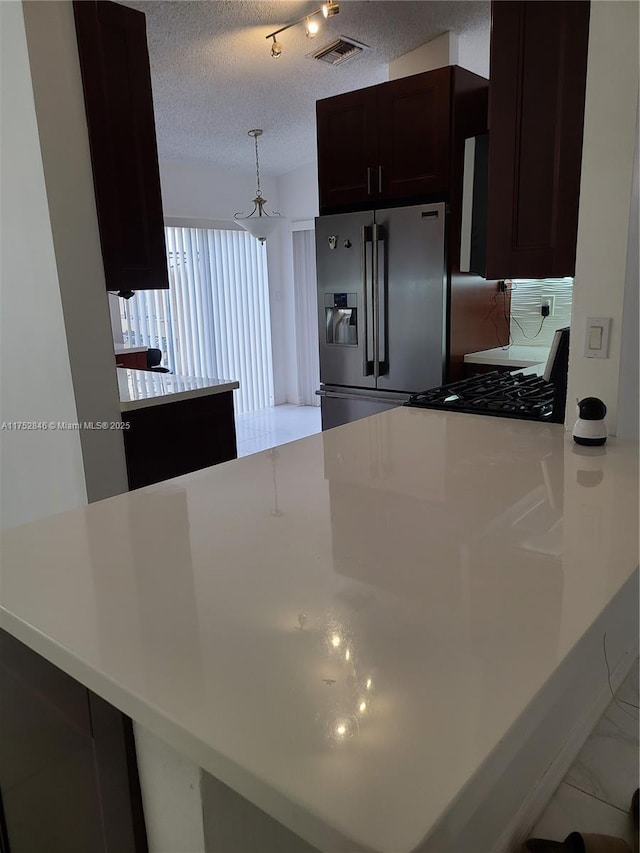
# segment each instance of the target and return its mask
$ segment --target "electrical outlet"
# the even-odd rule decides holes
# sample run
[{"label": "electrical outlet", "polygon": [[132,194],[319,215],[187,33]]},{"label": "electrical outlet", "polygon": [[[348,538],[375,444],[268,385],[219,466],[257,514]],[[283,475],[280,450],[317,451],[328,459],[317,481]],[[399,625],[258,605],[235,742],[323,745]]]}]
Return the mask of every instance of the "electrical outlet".
[{"label": "electrical outlet", "polygon": [[553,316],[555,312],[555,295],[549,295],[551,296],[544,297],[541,302],[541,313],[542,317]]}]

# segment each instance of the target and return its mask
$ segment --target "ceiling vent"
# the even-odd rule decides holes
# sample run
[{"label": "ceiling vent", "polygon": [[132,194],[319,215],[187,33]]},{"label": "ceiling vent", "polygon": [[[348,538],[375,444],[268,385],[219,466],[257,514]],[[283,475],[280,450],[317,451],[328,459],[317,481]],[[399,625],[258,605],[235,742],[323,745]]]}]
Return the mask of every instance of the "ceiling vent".
[{"label": "ceiling vent", "polygon": [[332,42],[309,54],[308,57],[332,65],[337,65],[352,59],[366,51],[372,49],[367,45],[345,36],[341,36]]}]

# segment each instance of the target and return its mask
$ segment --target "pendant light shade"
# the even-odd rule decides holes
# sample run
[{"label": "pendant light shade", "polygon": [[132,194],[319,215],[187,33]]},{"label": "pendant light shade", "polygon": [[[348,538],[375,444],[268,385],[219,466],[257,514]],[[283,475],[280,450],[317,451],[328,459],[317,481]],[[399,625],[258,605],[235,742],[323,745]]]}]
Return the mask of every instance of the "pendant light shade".
[{"label": "pendant light shade", "polygon": [[261,215],[251,216],[244,219],[237,219],[240,225],[262,244],[266,240],[278,226],[281,220],[280,215],[266,215]]},{"label": "pendant light shade", "polygon": [[275,211],[269,215],[264,209],[267,200],[263,198],[261,193],[258,148],[258,137],[264,132],[260,129],[252,129],[247,133],[254,138],[255,146],[257,186],[256,197],[252,200],[254,206],[252,212],[246,217],[240,211],[234,215],[234,220],[262,244],[263,244],[282,220],[281,215]]}]

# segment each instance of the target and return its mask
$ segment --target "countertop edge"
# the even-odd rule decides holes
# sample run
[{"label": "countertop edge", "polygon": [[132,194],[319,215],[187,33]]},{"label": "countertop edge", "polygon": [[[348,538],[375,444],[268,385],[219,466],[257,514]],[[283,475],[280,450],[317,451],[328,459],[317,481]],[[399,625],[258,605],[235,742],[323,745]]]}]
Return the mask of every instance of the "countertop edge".
[{"label": "countertop edge", "polygon": [[[548,357],[548,350],[542,347],[539,358],[530,352],[531,347],[514,347],[516,346],[505,349],[493,349],[464,354],[464,363],[471,364],[480,364],[510,366],[514,368],[523,367],[529,367],[541,364],[546,364]],[[520,349],[527,349],[526,354],[519,352]]]},{"label": "countertop edge", "polygon": [[137,724],[147,729],[199,766],[295,833],[303,840],[318,847],[318,851],[340,849],[347,843],[350,853],[383,853],[358,842],[336,829],[328,826],[324,821],[259,778],[210,746],[197,736],[163,714],[160,709],[147,703],[134,693],[94,669],[90,664],[43,633],[33,625],[13,616],[0,603],[0,628],[66,674],[132,719]]},{"label": "countertop edge", "polygon": [[189,399],[223,393],[239,388],[239,381],[229,381],[212,386],[175,392],[155,397],[133,401],[120,401],[120,408],[121,412],[126,412],[143,408],[169,404]]}]

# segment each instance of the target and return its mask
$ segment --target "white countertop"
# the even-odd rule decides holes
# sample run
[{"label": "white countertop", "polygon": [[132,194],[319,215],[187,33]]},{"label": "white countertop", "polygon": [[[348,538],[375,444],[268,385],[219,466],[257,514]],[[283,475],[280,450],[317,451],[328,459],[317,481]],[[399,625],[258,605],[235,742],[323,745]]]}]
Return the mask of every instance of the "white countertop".
[{"label": "white countertop", "polygon": [[541,364],[544,371],[549,353],[549,347],[541,347],[512,345],[505,348],[500,347],[478,352],[465,354],[464,361],[468,363],[506,365],[515,368],[530,367]]},{"label": "white countertop", "polygon": [[5,532],[2,543],[0,625],[323,851],[409,853],[429,834],[602,611],[638,568],[638,445],[610,439],[605,449],[577,449],[560,425],[400,408],[314,436]]},{"label": "white countertop", "polygon": [[239,387],[239,382],[233,381],[179,376],[161,372],[140,370],[118,367],[117,372],[121,411],[128,411],[187,399],[230,391]]},{"label": "white countertop", "polygon": [[114,343],[114,351],[116,355],[119,354],[146,352],[148,351],[148,346],[131,346],[123,344]]}]

